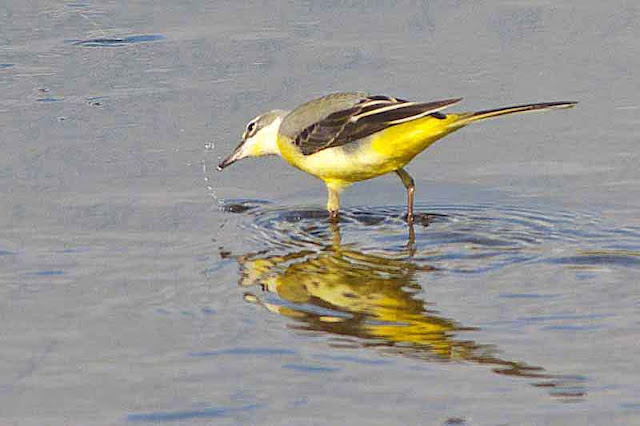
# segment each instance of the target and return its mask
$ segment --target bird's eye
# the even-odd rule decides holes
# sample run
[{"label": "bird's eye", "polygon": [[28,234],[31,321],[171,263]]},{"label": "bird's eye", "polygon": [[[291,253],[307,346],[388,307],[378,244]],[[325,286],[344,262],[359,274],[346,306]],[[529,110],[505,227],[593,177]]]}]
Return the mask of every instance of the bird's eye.
[{"label": "bird's eye", "polygon": [[256,126],[255,122],[250,122],[247,127],[247,131],[249,134],[253,132],[255,130]]}]

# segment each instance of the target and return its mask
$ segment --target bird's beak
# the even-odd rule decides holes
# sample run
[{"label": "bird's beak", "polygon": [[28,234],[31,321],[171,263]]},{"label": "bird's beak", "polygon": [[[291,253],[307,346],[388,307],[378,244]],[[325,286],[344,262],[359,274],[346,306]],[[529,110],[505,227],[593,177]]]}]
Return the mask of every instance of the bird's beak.
[{"label": "bird's beak", "polygon": [[217,171],[221,171],[228,166],[237,161],[245,157],[246,156],[243,149],[245,143],[241,142],[236,148],[236,149],[217,166]]}]

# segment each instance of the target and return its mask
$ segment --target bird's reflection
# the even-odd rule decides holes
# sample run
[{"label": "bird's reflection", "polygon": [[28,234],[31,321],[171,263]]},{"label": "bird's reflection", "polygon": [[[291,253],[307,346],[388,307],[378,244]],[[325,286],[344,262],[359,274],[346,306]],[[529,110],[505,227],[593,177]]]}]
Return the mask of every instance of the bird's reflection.
[{"label": "bird's reflection", "polygon": [[579,378],[550,374],[541,367],[499,357],[496,347],[459,337],[460,332],[474,330],[438,313],[431,304],[418,297],[422,290],[418,282],[418,274],[424,282],[434,268],[411,260],[411,248],[394,256],[366,254],[350,245],[341,244],[338,224],[331,224],[332,242],[318,249],[300,250],[277,255],[265,251],[237,256],[241,271],[239,285],[246,289],[245,300],[259,304],[269,310],[293,320],[290,327],[307,332],[320,332],[331,336],[332,345],[343,347],[371,347],[378,351],[429,361],[464,362],[491,365],[493,371],[499,374],[535,379],[533,385],[550,388],[551,394],[561,398],[575,400],[585,395]]}]

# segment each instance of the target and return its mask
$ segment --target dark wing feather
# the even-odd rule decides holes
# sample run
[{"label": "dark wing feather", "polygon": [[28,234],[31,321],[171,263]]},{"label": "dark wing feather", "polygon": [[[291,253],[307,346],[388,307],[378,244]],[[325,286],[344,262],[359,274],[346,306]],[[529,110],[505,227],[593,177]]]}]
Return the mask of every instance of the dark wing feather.
[{"label": "dark wing feather", "polygon": [[371,96],[364,99],[353,107],[337,111],[306,127],[293,139],[293,143],[298,146],[303,155],[310,155],[325,149],[344,145],[364,138],[394,125],[413,120],[429,115],[433,115],[437,118],[443,118],[439,111],[462,100],[460,99],[452,99],[427,103],[415,103],[384,96]]}]

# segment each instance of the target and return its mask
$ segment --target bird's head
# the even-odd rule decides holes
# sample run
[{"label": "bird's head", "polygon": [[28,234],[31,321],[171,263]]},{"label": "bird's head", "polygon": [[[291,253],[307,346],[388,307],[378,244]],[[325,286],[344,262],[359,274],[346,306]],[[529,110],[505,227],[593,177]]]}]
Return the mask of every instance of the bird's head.
[{"label": "bird's head", "polygon": [[246,157],[257,157],[267,155],[279,154],[279,150],[277,144],[278,129],[283,119],[288,112],[281,110],[273,110],[255,117],[247,124],[240,143],[233,152],[218,165],[218,170],[221,171],[226,167],[235,162]]}]

